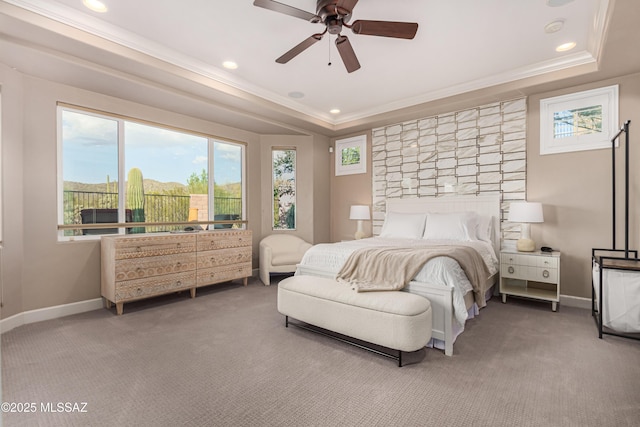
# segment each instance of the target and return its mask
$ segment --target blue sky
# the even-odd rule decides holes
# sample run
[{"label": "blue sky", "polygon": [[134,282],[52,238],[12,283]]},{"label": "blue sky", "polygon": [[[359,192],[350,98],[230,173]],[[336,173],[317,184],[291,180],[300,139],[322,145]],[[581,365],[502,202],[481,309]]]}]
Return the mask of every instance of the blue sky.
[{"label": "blue sky", "polygon": [[[142,172],[145,179],[152,179],[162,182],[177,182],[185,184],[192,173],[199,175],[203,169],[207,169],[208,138],[130,122],[126,122],[124,131],[126,144],[125,153],[125,174],[133,167],[138,167]],[[118,122],[114,119],[93,116],[64,110],[63,115],[63,172],[65,181],[74,181],[86,183],[105,183],[108,175],[111,181],[117,181],[117,146]],[[239,145],[221,142],[215,142],[214,147],[215,170],[214,175],[215,181],[219,184],[239,182],[241,178],[241,150]]]}]

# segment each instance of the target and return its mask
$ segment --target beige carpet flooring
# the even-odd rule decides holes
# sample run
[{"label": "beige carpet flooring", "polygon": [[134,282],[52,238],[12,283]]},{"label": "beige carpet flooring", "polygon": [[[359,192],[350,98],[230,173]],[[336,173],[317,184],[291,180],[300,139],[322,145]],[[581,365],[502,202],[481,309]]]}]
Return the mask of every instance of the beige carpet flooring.
[{"label": "beige carpet flooring", "polygon": [[[407,356],[408,365],[398,369],[394,361],[302,329],[284,327],[284,318],[276,310],[277,286],[266,287],[253,278],[248,287],[228,283],[199,290],[195,300],[182,293],[126,305],[123,317],[105,309],[17,328],[2,335],[2,397],[5,402],[36,403],[37,410],[32,413],[3,413],[3,426],[636,426],[640,425],[640,342],[609,336],[600,341],[589,311],[561,306],[555,314],[548,304],[511,298],[506,305],[494,298],[477,318],[468,322],[465,333],[456,341],[454,357],[446,357],[440,350],[426,349]],[[83,413],[43,412],[41,405],[57,408],[58,403],[87,403]]]}]

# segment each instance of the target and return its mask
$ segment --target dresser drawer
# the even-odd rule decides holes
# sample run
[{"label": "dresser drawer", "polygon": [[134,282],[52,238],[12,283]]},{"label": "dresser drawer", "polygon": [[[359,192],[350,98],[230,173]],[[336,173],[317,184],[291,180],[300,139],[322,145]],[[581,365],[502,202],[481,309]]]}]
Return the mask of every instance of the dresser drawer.
[{"label": "dresser drawer", "polygon": [[252,252],[251,247],[247,247],[243,247],[226,249],[222,249],[202,252],[198,252],[197,261],[197,267],[198,269],[245,263],[251,263],[252,259]]},{"label": "dresser drawer", "polygon": [[116,260],[115,265],[115,281],[121,281],[130,280],[175,273],[191,271],[196,269],[196,257],[195,253],[189,253],[185,254],[180,254],[161,256],[157,256],[142,258],[124,259]]},{"label": "dresser drawer", "polygon": [[122,302],[164,294],[195,287],[196,279],[195,271],[184,273],[170,274],[165,276],[116,282],[115,285],[115,303]]},{"label": "dresser drawer", "polygon": [[205,269],[197,269],[197,286],[203,286],[211,284],[218,283],[235,279],[250,277],[252,273],[251,263],[245,263],[241,264],[237,264],[225,267],[217,267]]},{"label": "dresser drawer", "polygon": [[197,252],[219,249],[224,249],[238,247],[251,247],[252,243],[251,232],[246,230],[234,230],[232,231],[217,231],[201,233],[197,234]]},{"label": "dresser drawer", "polygon": [[174,235],[160,236],[146,237],[124,238],[116,240],[115,247],[115,260],[127,259],[188,253],[195,251],[195,236],[191,235]]}]

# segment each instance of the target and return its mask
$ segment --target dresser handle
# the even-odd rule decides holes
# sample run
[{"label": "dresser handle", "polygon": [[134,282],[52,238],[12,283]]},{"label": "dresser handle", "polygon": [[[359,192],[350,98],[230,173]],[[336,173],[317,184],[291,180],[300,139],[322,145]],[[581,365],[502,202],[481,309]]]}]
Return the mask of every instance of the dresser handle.
[{"label": "dresser handle", "polygon": [[179,268],[181,267],[181,263],[179,261],[176,265],[176,268],[180,269]]},{"label": "dresser handle", "polygon": [[181,286],[182,284],[182,283],[179,279],[176,283],[177,286]]},{"label": "dresser handle", "polygon": [[141,252],[141,247],[137,246],[139,247],[136,247],[136,251],[139,252]]},{"label": "dresser handle", "polygon": [[543,270],[542,276],[545,278],[549,278],[550,274],[548,270]]},{"label": "dresser handle", "polygon": [[508,272],[511,274],[513,274],[515,272],[515,268],[514,270],[513,266],[509,266],[508,268]]},{"label": "dresser handle", "polygon": [[176,247],[177,245],[177,248],[181,248],[181,243],[177,243]]}]

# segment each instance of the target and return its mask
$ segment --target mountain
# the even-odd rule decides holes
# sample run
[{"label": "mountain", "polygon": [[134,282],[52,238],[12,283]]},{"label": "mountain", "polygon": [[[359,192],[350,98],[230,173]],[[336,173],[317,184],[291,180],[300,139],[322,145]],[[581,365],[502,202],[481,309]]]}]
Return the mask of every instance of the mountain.
[{"label": "mountain", "polygon": [[[154,193],[158,194],[173,193],[180,190],[187,194],[187,186],[183,184],[175,182],[171,182],[165,183],[150,179],[144,179],[143,181],[145,193],[149,194]],[[64,181],[64,190],[67,191],[102,192],[107,192],[107,183],[92,184],[69,181]],[[109,183],[112,193],[117,187],[117,180]]]}]

